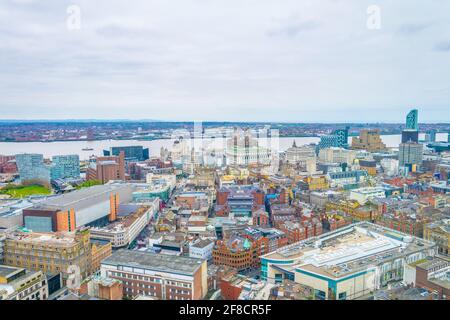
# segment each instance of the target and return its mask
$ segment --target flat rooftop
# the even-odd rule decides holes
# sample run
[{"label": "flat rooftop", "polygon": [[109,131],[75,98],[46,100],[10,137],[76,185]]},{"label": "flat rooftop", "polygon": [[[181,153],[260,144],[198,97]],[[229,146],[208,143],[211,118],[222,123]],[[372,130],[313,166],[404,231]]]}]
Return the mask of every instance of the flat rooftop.
[{"label": "flat rooftop", "polygon": [[8,218],[20,215],[23,213],[19,210],[4,210],[0,209],[0,218]]},{"label": "flat rooftop", "polygon": [[425,259],[418,261],[414,264],[410,264],[426,270],[438,270],[446,267],[450,265],[450,258],[443,256],[436,256],[434,257],[430,257],[427,259]]},{"label": "flat rooftop", "polygon": [[7,239],[9,239],[26,242],[40,244],[49,244],[61,246],[70,246],[76,242],[75,236],[75,232],[70,232],[48,233],[43,233],[25,232],[18,231],[8,234]]},{"label": "flat rooftop", "polygon": [[122,201],[122,196],[126,197],[128,195],[130,198],[132,193],[135,189],[133,185],[129,184],[109,184],[105,185],[99,185],[86,188],[61,195],[60,196],[52,197],[34,206],[33,209],[54,210],[66,210],[72,208],[76,210],[82,209],[99,203],[100,202],[108,200],[111,193],[118,193],[120,201]]},{"label": "flat rooftop", "polygon": [[204,260],[186,257],[151,253],[152,252],[145,252],[122,249],[117,251],[109,257],[102,261],[102,264],[108,265],[134,267],[156,271],[181,274],[192,276],[201,266]]},{"label": "flat rooftop", "polygon": [[434,246],[434,243],[383,227],[366,222],[362,222],[327,233],[320,236],[307,239],[285,247],[263,256],[265,259],[282,260],[294,260],[293,265],[301,269],[323,275],[329,277],[340,277],[378,264],[392,259],[412,253],[421,251]]},{"label": "flat rooftop", "polygon": [[6,201],[0,201],[0,217],[2,218],[6,218],[14,216],[20,215],[22,214],[22,210],[30,207],[34,204],[26,200],[8,200]]},{"label": "flat rooftop", "polygon": [[362,194],[369,194],[377,192],[384,192],[385,190],[381,187],[368,187],[364,188],[360,188],[351,190],[351,192]]},{"label": "flat rooftop", "polygon": [[10,266],[0,265],[0,277],[8,278],[12,275],[18,273],[25,269],[21,268],[13,267]]},{"label": "flat rooftop", "polygon": [[191,247],[198,248],[204,248],[214,242],[214,241],[207,239],[203,239],[199,241],[198,241],[195,243],[191,245]]},{"label": "flat rooftop", "polygon": [[178,197],[205,197],[208,195],[204,192],[196,191],[184,191],[186,192],[181,192],[181,193],[176,196]]}]

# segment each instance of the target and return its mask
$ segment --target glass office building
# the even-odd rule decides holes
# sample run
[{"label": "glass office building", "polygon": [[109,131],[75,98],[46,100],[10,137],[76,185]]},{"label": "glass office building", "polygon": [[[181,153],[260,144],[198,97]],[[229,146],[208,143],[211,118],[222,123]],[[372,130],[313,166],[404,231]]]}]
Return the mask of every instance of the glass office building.
[{"label": "glass office building", "polygon": [[413,166],[420,167],[423,161],[423,145],[419,143],[402,143],[399,147],[399,166],[403,167],[405,166],[410,168],[410,171]]},{"label": "glass office building", "polygon": [[335,135],[327,135],[325,136],[321,136],[320,138],[320,142],[318,143],[316,153],[318,154],[321,149],[323,149],[333,147],[339,147],[339,143],[340,139],[339,136]]},{"label": "glass office building", "polygon": [[149,149],[147,148],[144,149],[143,146],[121,146],[119,147],[111,147],[110,150],[104,150],[104,156],[119,156],[122,151],[124,152],[126,161],[144,161],[149,159]]},{"label": "glass office building", "polygon": [[80,160],[78,155],[66,155],[62,156],[54,156],[52,159],[51,178],[52,180],[63,179],[76,179],[80,177],[80,163],[79,165]]},{"label": "glass office building", "polygon": [[418,110],[416,109],[412,109],[408,114],[406,118],[406,129],[413,130],[418,130]]},{"label": "glass office building", "polygon": [[346,129],[338,129],[333,131],[333,135],[337,136],[338,140],[338,147],[344,148],[348,148],[348,141],[349,131],[349,127],[344,128]]},{"label": "glass office building", "polygon": [[43,154],[18,154],[15,158],[21,182],[32,181],[38,181],[42,182],[49,183],[50,179],[50,167],[44,164]]}]

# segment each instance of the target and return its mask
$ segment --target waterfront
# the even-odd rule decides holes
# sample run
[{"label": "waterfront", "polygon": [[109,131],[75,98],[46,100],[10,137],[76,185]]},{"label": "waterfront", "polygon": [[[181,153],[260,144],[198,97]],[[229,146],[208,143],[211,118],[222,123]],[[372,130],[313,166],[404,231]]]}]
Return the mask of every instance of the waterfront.
[{"label": "waterfront", "polygon": [[[150,149],[150,156],[159,156],[161,147],[171,149],[174,139],[160,139],[151,141],[133,140],[109,140],[87,141],[69,141],[47,142],[0,142],[0,155],[13,155],[21,153],[41,153],[47,158],[57,155],[79,154],[81,160],[87,160],[92,155],[98,156],[103,154],[103,150],[106,150],[114,146],[118,146],[141,145]],[[283,137],[279,139],[279,149],[281,152],[292,146],[295,139],[297,146],[313,143],[317,143],[320,139],[316,137]],[[401,135],[382,135],[381,137],[384,143],[390,148],[397,148],[401,140]],[[437,141],[447,141],[447,133],[437,133]],[[420,134],[420,139],[424,139],[425,134]],[[205,144],[212,140],[204,139]],[[88,148],[93,150],[81,150]],[[348,142],[351,143],[351,137]]]}]

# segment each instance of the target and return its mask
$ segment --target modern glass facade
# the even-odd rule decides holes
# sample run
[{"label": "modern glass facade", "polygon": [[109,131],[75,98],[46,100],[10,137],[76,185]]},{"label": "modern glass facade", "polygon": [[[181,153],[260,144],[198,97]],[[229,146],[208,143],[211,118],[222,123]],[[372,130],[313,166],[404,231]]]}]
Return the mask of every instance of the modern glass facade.
[{"label": "modern glass facade", "polygon": [[52,219],[51,217],[35,216],[25,216],[24,218],[24,222],[25,228],[26,228],[33,231],[34,232],[53,232]]},{"label": "modern glass facade", "polygon": [[147,201],[155,198],[159,198],[165,202],[169,200],[170,196],[170,186],[165,186],[167,187],[163,187],[151,190],[141,190],[137,192],[133,192],[133,201]]},{"label": "modern glass facade", "polygon": [[121,147],[111,147],[109,151],[108,150],[104,150],[104,156],[119,156],[122,151],[124,152],[125,156],[125,160],[130,161],[144,161],[149,159],[149,150],[148,148],[144,149],[143,146],[125,146]]},{"label": "modern glass facade", "polygon": [[344,129],[338,129],[333,132],[333,136],[334,135],[338,137],[338,147],[344,148],[348,148],[348,142],[349,128],[347,127]]},{"label": "modern glass facade", "polygon": [[320,150],[323,149],[333,147],[339,147],[339,141],[342,139],[337,135],[328,135],[324,136],[321,136],[320,138],[320,142],[318,143],[316,152],[319,153]]},{"label": "modern glass facade", "polygon": [[67,179],[71,178],[76,179],[80,177],[80,173],[79,156],[77,155],[67,155],[63,156],[55,156],[52,158],[53,164],[51,170],[51,180],[62,179]]},{"label": "modern glass facade", "polygon": [[[261,257],[261,280],[266,281],[268,280],[268,273],[269,269],[268,265],[269,263],[273,263],[277,265],[289,265],[294,263],[294,260],[274,260]],[[290,277],[289,278],[290,280],[294,280]]]},{"label": "modern glass facade", "polygon": [[16,157],[16,162],[21,181],[39,181],[49,183],[50,179],[50,170],[48,166],[44,164],[43,154],[17,154]]},{"label": "modern glass facade", "polygon": [[418,110],[416,109],[412,109],[408,114],[406,118],[406,129],[417,130],[418,130]]}]

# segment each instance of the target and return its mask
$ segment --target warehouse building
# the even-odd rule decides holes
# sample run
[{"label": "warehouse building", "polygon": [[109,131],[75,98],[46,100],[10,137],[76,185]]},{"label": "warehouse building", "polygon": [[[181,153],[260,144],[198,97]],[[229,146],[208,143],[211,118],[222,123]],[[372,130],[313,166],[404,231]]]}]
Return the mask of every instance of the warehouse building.
[{"label": "warehouse building", "polygon": [[27,229],[37,232],[68,231],[73,231],[77,228],[84,226],[103,226],[111,222],[116,220],[118,207],[121,202],[129,202],[132,198],[132,194],[136,187],[131,184],[109,184],[107,185],[99,185],[50,198],[37,204],[32,207],[23,210],[24,224]]}]

